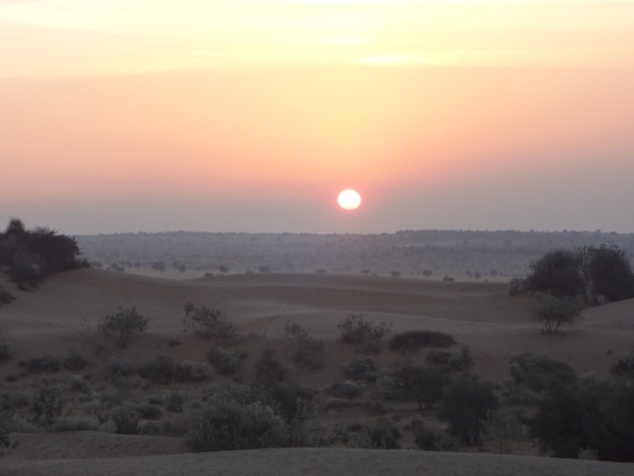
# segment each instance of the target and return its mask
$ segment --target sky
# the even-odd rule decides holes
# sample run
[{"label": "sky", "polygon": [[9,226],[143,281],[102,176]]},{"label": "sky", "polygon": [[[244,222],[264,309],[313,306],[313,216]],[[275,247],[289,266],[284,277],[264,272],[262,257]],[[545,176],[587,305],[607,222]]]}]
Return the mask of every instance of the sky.
[{"label": "sky", "polygon": [[[578,0],[341,0],[0,0],[0,227],[16,216],[29,228],[43,225],[67,234],[189,230],[228,232],[381,233],[407,229],[544,230],[634,231],[634,1]],[[336,196],[344,188],[355,188],[362,196],[361,206],[353,211],[341,210]]]}]

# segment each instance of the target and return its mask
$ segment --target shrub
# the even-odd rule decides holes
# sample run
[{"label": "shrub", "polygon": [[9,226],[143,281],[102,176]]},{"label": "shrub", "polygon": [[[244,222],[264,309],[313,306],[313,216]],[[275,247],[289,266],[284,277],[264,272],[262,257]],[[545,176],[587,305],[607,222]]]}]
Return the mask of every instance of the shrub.
[{"label": "shrub", "polygon": [[436,435],[424,425],[423,421],[419,419],[414,419],[410,424],[410,429],[414,437],[414,442],[418,448],[427,451],[432,451],[436,450]]},{"label": "shrub", "polygon": [[528,436],[527,427],[521,423],[516,415],[506,410],[499,409],[489,413],[484,423],[484,432],[487,438],[497,443],[499,453],[510,453],[512,443],[526,440]]},{"label": "shrub", "polygon": [[534,320],[542,323],[542,333],[547,334],[552,334],[558,332],[559,328],[564,325],[573,325],[581,320],[581,313],[584,306],[582,298],[578,296],[570,297],[571,296],[557,297],[550,294],[545,294],[541,293],[537,295],[538,300],[538,304],[534,312]]},{"label": "shrub", "polygon": [[110,412],[109,419],[112,420],[115,426],[116,434],[135,435],[139,433],[139,417],[138,413],[126,407],[121,407]]},{"label": "shrub", "polygon": [[297,345],[292,355],[293,361],[300,363],[313,370],[324,367],[326,359],[325,346],[322,340],[315,340],[312,336],[310,330],[304,329],[298,324],[288,319],[284,328],[284,335],[288,338],[295,340]]},{"label": "shrub", "polygon": [[148,420],[158,420],[163,416],[162,411],[158,407],[151,405],[146,404],[144,405],[136,405],[131,409],[138,414],[141,419]]},{"label": "shrub", "polygon": [[361,356],[354,356],[351,360],[346,363],[343,368],[343,372],[346,377],[351,380],[360,380],[366,382],[375,382],[379,375],[378,366],[375,360],[369,357]]},{"label": "shrub", "polygon": [[205,339],[215,339],[224,342],[231,342],[236,340],[237,336],[237,328],[233,323],[229,321],[224,312],[216,308],[207,308],[205,305],[200,308],[195,307],[192,303],[189,302],[184,305],[185,313],[184,321],[185,329],[191,331],[196,335]]},{"label": "shrub", "polygon": [[59,432],[84,431],[98,431],[100,426],[99,420],[96,416],[80,415],[82,416],[75,415],[58,418],[54,425],[54,430]]},{"label": "shrub", "polygon": [[0,344],[0,363],[2,363],[8,361],[12,359],[14,354],[13,350],[10,345],[5,343],[6,344]]},{"label": "shrub", "polygon": [[166,399],[166,409],[171,412],[176,413],[181,413],[183,410],[184,398],[181,393],[176,391],[172,391],[168,395]]},{"label": "shrub", "polygon": [[442,372],[436,369],[430,369],[419,366],[415,366],[407,362],[394,374],[394,380],[399,388],[395,394],[398,398],[408,400],[412,399],[416,401],[420,410],[424,409],[430,409],[442,396],[444,387],[446,386],[446,379]]},{"label": "shrub", "polygon": [[465,346],[461,348],[460,352],[439,351],[435,350],[428,353],[425,359],[425,362],[431,365],[441,367],[457,371],[466,371],[473,363],[469,347]]},{"label": "shrub", "polygon": [[41,385],[34,399],[32,405],[32,409],[35,414],[34,422],[41,423],[47,427],[52,425],[61,416],[65,403],[62,394],[59,388],[46,385]]},{"label": "shrub", "polygon": [[1,284],[0,286],[0,305],[4,304],[8,304],[15,300],[15,297],[8,292]]},{"label": "shrub", "polygon": [[490,384],[479,381],[477,377],[465,375],[452,383],[443,394],[438,411],[438,418],[448,423],[448,432],[452,435],[458,437],[467,444],[472,445],[480,441],[484,422],[489,412],[497,408],[498,402]]},{"label": "shrub", "polygon": [[442,332],[426,330],[410,330],[394,335],[390,342],[390,350],[408,353],[413,353],[425,347],[450,347],[456,343],[455,339],[450,335]]},{"label": "shrub", "polygon": [[183,361],[176,366],[174,370],[174,379],[178,382],[197,382],[210,379],[212,375],[211,369],[204,363],[192,361]]},{"label": "shrub", "polygon": [[64,359],[63,363],[63,367],[68,370],[73,371],[77,371],[83,369],[87,363],[83,355],[71,349],[68,356]]},{"label": "shrub", "polygon": [[26,369],[29,373],[51,372],[55,372],[59,371],[60,367],[60,362],[58,358],[53,356],[49,354],[46,354],[41,356],[19,361],[19,364]]},{"label": "shrub", "polygon": [[333,383],[324,388],[324,393],[333,397],[346,399],[349,400],[356,398],[362,394],[363,388],[361,385],[356,384],[352,382],[342,382],[338,383]]},{"label": "shrub", "polygon": [[235,351],[226,351],[217,346],[212,346],[207,355],[207,359],[214,367],[219,374],[227,376],[235,374],[239,371],[243,360],[245,359],[247,354],[245,352]]},{"label": "shrub", "polygon": [[384,336],[390,332],[391,325],[384,322],[377,323],[364,319],[362,315],[356,314],[349,314],[346,319],[338,324],[338,328],[342,330],[342,338],[344,342],[353,344],[356,350],[362,352],[379,352],[381,347],[381,342]]},{"label": "shrub", "polygon": [[173,380],[176,366],[172,358],[168,356],[160,356],[156,359],[140,366],[138,370],[139,376],[149,380],[157,384],[167,385]]},{"label": "shrub", "polygon": [[196,411],[190,415],[189,431],[186,436],[186,443],[193,452],[238,450],[261,448],[282,447],[287,445],[289,440],[289,430],[283,418],[277,414],[271,406],[260,399],[256,391],[243,388],[226,387],[216,391],[211,397],[205,407]]},{"label": "shrub", "polygon": [[143,317],[134,307],[126,308],[119,306],[117,310],[114,314],[104,317],[102,321],[97,327],[97,331],[106,338],[114,341],[119,348],[125,348],[129,339],[133,334],[143,332],[147,327],[148,323],[148,319]]},{"label": "shrub", "polygon": [[623,376],[634,377],[634,351],[621,358],[611,367],[611,371],[614,375]]},{"label": "shrub", "polygon": [[510,361],[510,375],[516,384],[523,384],[527,386],[532,390],[536,392],[542,392],[560,384],[571,384],[577,382],[577,375],[574,369],[567,363],[552,358],[546,355],[528,352],[512,357]]}]

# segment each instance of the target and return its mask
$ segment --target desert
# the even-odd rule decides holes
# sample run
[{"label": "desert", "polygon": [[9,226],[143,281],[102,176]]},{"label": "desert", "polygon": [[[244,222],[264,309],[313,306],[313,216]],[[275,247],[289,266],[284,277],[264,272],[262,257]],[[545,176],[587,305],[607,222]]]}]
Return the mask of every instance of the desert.
[{"label": "desert", "polygon": [[[19,298],[0,309],[3,342],[12,348],[13,357],[0,365],[4,408],[9,408],[12,429],[9,439],[13,446],[0,459],[0,475],[45,474],[329,474],[345,472],[352,474],[532,474],[631,474],[632,466],[628,463],[552,458],[542,454],[535,438],[485,435],[472,444],[439,442],[435,451],[423,451],[415,439],[416,420],[439,436],[447,424],[437,418],[437,403],[421,409],[413,399],[378,399],[378,380],[354,383],[344,375],[346,364],[361,356],[373,360],[380,374],[392,375],[408,358],[411,364],[429,366],[430,347],[408,354],[389,348],[390,337],[421,330],[449,335],[456,341],[448,351],[468,349],[471,365],[466,369],[450,371],[453,379],[466,372],[494,385],[496,394],[509,396],[509,365],[513,357],[530,351],[568,364],[580,375],[599,380],[611,378],[611,370],[619,358],[632,351],[634,301],[630,299],[585,309],[580,323],[554,335],[544,335],[532,318],[535,300],[529,296],[509,296],[509,281],[458,280],[315,272],[246,272],[206,275],[188,280],[87,268],[56,273],[36,289],[21,291],[4,276],[2,286]],[[284,375],[305,391],[312,408],[303,440],[285,448],[265,448],[236,451],[192,452],[183,426],[188,414],[204,406],[216,386],[255,383],[267,349],[288,369]],[[98,322],[116,310],[133,308],[147,318],[147,329],[131,336],[125,347],[98,347],[94,341]],[[221,309],[235,327],[236,339],[224,342],[203,338],[184,326],[184,303]],[[370,323],[381,323],[388,331],[378,349],[362,349],[343,340],[341,324],[351,315]],[[159,360],[173,365],[191,361],[207,370],[199,381],[160,380],[139,369]],[[48,424],[34,420],[32,401],[44,387],[57,389],[64,408]],[[306,342],[321,342],[324,350],[318,365],[308,365],[313,361],[297,359],[296,338],[288,324],[297,324],[308,337]],[[44,354],[66,362],[71,354],[87,361],[81,369],[30,370],[24,363]],[[121,407],[138,413],[131,434],[121,434],[108,416]],[[210,349],[241,357],[236,369],[226,375],[210,362]],[[364,439],[365,428],[384,428],[383,440]],[[170,412],[168,403],[178,394],[181,408]],[[136,370],[112,377],[113,365],[122,372],[126,365]],[[351,387],[355,394],[340,395],[332,389]]]}]

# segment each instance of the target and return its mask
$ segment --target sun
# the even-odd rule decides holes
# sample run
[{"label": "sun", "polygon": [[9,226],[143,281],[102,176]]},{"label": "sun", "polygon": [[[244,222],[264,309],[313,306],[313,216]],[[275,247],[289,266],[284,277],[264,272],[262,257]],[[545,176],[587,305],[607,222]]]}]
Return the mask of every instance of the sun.
[{"label": "sun", "polygon": [[339,193],[337,201],[339,205],[342,209],[349,210],[353,210],[358,208],[361,202],[361,198],[360,194],[356,191],[352,189],[345,189]]}]

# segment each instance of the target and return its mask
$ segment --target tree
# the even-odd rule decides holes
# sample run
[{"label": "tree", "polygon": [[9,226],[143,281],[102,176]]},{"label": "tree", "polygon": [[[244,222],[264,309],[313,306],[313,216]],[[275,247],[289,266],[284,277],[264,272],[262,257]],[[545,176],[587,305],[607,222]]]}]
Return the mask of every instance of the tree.
[{"label": "tree", "polygon": [[634,274],[625,251],[613,245],[609,246],[602,244],[599,248],[593,247],[584,247],[579,249],[578,253],[582,271],[589,285],[589,293],[596,302],[600,296],[612,302],[634,297]]},{"label": "tree", "polygon": [[556,250],[548,253],[538,260],[531,263],[530,267],[531,272],[527,277],[525,281],[525,285],[528,292],[532,293],[537,292],[548,293],[558,298],[566,296],[572,296],[583,295],[586,290],[586,281],[581,270],[579,255],[567,250]]},{"label": "tree", "polygon": [[581,313],[584,306],[581,296],[569,296],[557,297],[547,293],[540,293],[538,296],[538,304],[535,310],[533,319],[543,324],[542,332],[546,334],[552,334],[558,332],[559,328],[564,325],[575,325],[581,318]]},{"label": "tree", "polygon": [[97,327],[97,331],[107,338],[113,340],[120,349],[126,347],[129,337],[133,334],[143,332],[147,327],[148,323],[148,319],[143,317],[134,307],[126,308],[119,306],[115,314],[104,317],[102,321]]},{"label": "tree", "polygon": [[469,445],[475,444],[480,440],[486,418],[490,412],[498,407],[498,401],[492,389],[491,385],[481,381],[475,376],[465,375],[452,383],[447,389],[440,401],[438,412],[439,419],[447,421],[449,433],[460,438]]}]

